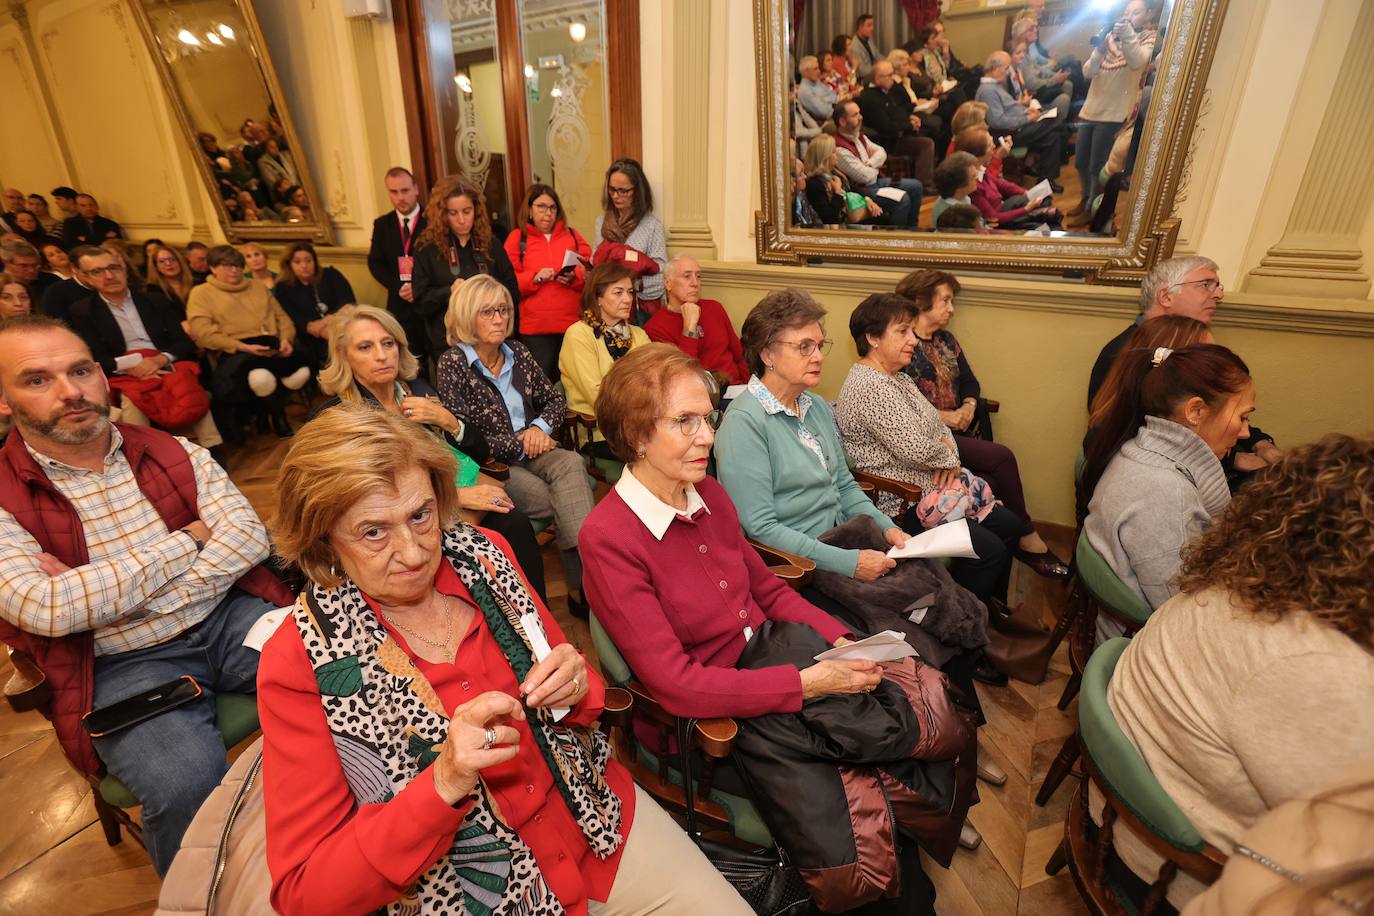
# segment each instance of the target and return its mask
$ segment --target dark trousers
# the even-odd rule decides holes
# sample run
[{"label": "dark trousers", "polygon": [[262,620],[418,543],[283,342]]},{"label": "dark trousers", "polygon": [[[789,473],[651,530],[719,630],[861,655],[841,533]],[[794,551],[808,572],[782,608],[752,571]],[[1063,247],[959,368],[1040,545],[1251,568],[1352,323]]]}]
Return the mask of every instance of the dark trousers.
[{"label": "dark trousers", "polygon": [[989,483],[995,496],[1002,501],[1005,507],[1021,519],[1023,524],[1018,536],[1028,534],[1033,530],[1026,508],[1018,464],[1014,453],[1004,445],[958,433],[954,433],[963,465]]},{"label": "dark trousers", "polygon": [[507,513],[488,511],[479,525],[502,535],[510,545],[518,565],[541,600],[548,607],[548,599],[545,587],[545,575],[542,554],[528,517],[517,508]]},{"label": "dark trousers", "polygon": [[525,344],[538,364],[550,381],[556,384],[560,379],[558,363],[564,336],[563,334],[529,334],[520,336],[520,340]]},{"label": "dark trousers", "polygon": [[1042,178],[1055,180],[1060,173],[1063,153],[1066,140],[1066,129],[1064,123],[1058,118],[1040,120],[1022,126],[1016,133],[1016,145],[1027,147],[1028,151],[1036,154],[1038,159],[1036,174]]},{"label": "dark trousers", "polygon": [[[955,581],[986,603],[991,596],[1006,601],[1013,551],[1020,536],[1025,533],[1023,520],[1003,506],[995,506],[982,521],[967,520],[971,543],[978,558],[957,558],[952,561],[950,571]],[[901,527],[908,531],[921,531],[921,525],[914,506],[908,513]]]}]

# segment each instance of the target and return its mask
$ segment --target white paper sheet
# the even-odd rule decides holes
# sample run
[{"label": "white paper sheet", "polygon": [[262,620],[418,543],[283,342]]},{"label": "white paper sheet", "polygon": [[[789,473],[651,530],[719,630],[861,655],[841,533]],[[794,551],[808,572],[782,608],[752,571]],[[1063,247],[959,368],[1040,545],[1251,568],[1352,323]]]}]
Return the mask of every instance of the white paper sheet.
[{"label": "white paper sheet", "polygon": [[572,267],[580,264],[584,266],[588,266],[586,260],[581,257],[577,252],[570,249],[566,251],[563,260],[561,267],[564,268]]},{"label": "white paper sheet", "polygon": [[938,107],[938,101],[933,98],[928,100],[920,101],[915,104],[914,108],[917,113],[922,114],[930,112],[934,110]]},{"label": "white paper sheet", "polygon": [[[529,640],[536,662],[541,661],[552,652],[537,612],[531,612],[520,617],[521,626]],[[567,707],[555,707],[550,710],[555,721],[561,721],[571,710]]]},{"label": "white paper sheet", "polygon": [[875,196],[891,200],[895,202],[899,203],[906,198],[906,192],[899,188],[889,186],[876,189]]},{"label": "white paper sheet", "polygon": [[958,81],[953,79],[947,79],[942,82],[941,87],[941,92],[947,92],[954,88],[958,85]]},{"label": "white paper sheet", "polygon": [[266,612],[251,626],[242,643],[246,647],[261,652],[265,643],[275,632],[280,625],[286,620],[292,609],[291,607],[285,607]]},{"label": "white paper sheet", "polygon": [[886,555],[894,559],[958,557],[977,558],[978,556],[972,546],[966,519],[960,519],[956,521],[940,525],[911,538],[903,546],[890,548]]},{"label": "white paper sheet", "polygon": [[815,656],[816,661],[835,660],[864,660],[878,662],[893,661],[909,657],[917,657],[917,652],[906,640],[904,634],[889,629],[862,640],[829,649]]},{"label": "white paper sheet", "polygon": [[1025,192],[1028,200],[1034,200],[1038,198],[1052,198],[1053,194],[1052,188],[1048,180],[1043,180],[1032,187]]},{"label": "white paper sheet", "polygon": [[1031,99],[1028,104],[1028,108],[1038,110],[1042,107],[1038,99]]},{"label": "white paper sheet", "polygon": [[1053,118],[1057,117],[1057,106],[1041,112],[1041,120],[1053,119]]}]

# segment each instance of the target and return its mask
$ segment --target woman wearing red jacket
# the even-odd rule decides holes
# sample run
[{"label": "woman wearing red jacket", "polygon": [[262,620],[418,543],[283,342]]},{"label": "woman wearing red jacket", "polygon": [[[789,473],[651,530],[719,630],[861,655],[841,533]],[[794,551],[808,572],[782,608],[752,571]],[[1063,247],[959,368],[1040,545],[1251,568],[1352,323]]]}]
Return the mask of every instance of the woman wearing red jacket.
[{"label": "woman wearing red jacket", "polygon": [[591,258],[591,250],[586,240],[568,224],[558,195],[551,186],[537,182],[529,188],[519,215],[519,226],[506,239],[505,250],[515,270],[520,293],[520,337],[551,381],[559,381],[558,359],[565,330],[579,319],[584,276],[584,263],[567,263],[570,251],[585,261]]},{"label": "woman wearing red jacket", "polygon": [[988,130],[974,126],[960,132],[955,139],[955,150],[969,153],[979,159],[978,183],[970,196],[972,204],[977,207],[985,220],[1001,229],[1031,228],[1045,223],[1054,228],[1061,228],[1063,215],[1053,206],[1052,196],[1029,199],[1025,188],[991,173],[987,167],[994,158],[996,147]]}]

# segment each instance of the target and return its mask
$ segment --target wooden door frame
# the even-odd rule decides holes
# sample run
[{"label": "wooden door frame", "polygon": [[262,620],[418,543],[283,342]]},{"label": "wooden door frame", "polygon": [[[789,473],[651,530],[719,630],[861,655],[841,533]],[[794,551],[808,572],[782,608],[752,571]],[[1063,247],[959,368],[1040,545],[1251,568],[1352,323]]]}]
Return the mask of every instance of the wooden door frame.
[{"label": "wooden door frame", "polygon": [[[438,35],[429,35],[426,5],[443,0],[392,0],[392,14],[395,30],[412,170],[421,189],[429,189],[446,171],[439,127],[433,115],[452,91],[453,61],[437,60]],[[641,86],[639,0],[604,0],[607,43],[607,78],[611,157],[642,159]],[[507,191],[513,204],[521,199],[532,175],[530,141],[520,40],[518,0],[495,0],[498,51],[502,80],[507,151]]]}]

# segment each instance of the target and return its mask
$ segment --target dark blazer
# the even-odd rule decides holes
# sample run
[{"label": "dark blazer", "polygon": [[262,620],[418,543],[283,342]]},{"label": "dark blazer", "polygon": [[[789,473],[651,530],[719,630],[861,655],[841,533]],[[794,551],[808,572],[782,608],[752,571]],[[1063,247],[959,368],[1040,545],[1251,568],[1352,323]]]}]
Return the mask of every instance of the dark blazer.
[{"label": "dark blazer", "polygon": [[62,226],[62,246],[69,250],[80,244],[88,244],[97,245],[107,237],[124,238],[122,227],[112,219],[98,215],[91,222],[78,215],[64,219]]},{"label": "dark blazer", "polygon": [[[119,325],[109,307],[99,295],[93,293],[71,304],[69,311],[69,322],[74,330],[89,346],[95,359],[107,374],[115,372],[115,358],[125,354],[128,349]],[[170,354],[177,360],[196,360],[196,347],[183,330],[175,309],[162,294],[136,290],[131,292],[135,307],[150,338],[159,351]]]},{"label": "dark blazer", "polygon": [[[494,233],[487,251],[477,251],[471,238],[467,247],[459,249],[459,262],[456,273],[451,267],[446,249],[429,243],[415,251],[414,306],[423,321],[428,337],[429,352],[437,356],[449,348],[443,321],[447,311],[452,283],[457,277],[467,278],[486,272],[505,286],[510,294],[513,308],[518,308],[520,297],[517,277],[499,236]],[[518,315],[512,314],[510,328],[518,327]]]},{"label": "dark blazer", "polygon": [[332,314],[344,306],[355,303],[357,298],[347,279],[334,267],[326,267],[322,269],[319,283],[312,285],[279,280],[273,289],[273,294],[296,326],[298,340],[307,335],[306,324],[323,317],[318,306],[324,306],[324,315]]},{"label": "dark blazer", "polygon": [[43,314],[64,321],[70,321],[69,310],[72,304],[89,296],[95,295],[95,291],[83,285],[74,278],[69,278],[50,285],[44,292],[40,303]]},{"label": "dark blazer", "polygon": [[[398,259],[404,252],[400,230],[398,214],[393,210],[374,220],[367,262],[371,276],[388,291],[386,308],[400,320],[409,337],[412,350],[418,345],[423,352],[424,341],[415,339],[412,333],[412,324],[416,330],[423,328],[423,324],[417,320],[414,305],[401,298],[399,292],[401,285],[398,269]],[[410,252],[413,257],[418,247],[418,237],[427,224],[422,206],[416,218]]]},{"label": "dark blazer", "polygon": [[885,92],[875,85],[864,88],[857,100],[863,115],[864,126],[873,133],[880,144],[891,146],[902,134],[914,132],[910,121],[912,107],[905,91],[894,84],[891,91]]},{"label": "dark blazer", "polygon": [[47,271],[40,271],[33,282],[28,285],[28,291],[33,303],[40,306],[47,290],[61,283],[63,279]]}]

